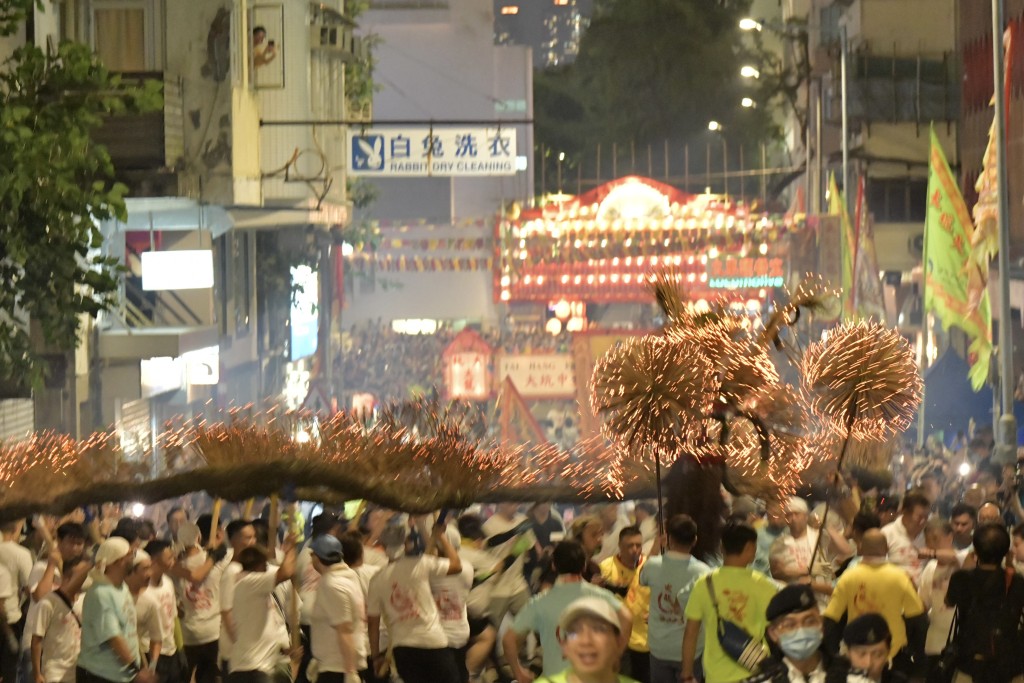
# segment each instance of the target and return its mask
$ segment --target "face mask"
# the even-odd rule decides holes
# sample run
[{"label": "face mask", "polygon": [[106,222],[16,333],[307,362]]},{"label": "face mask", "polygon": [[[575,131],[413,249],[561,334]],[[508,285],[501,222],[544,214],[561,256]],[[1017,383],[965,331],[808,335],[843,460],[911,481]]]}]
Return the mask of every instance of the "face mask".
[{"label": "face mask", "polygon": [[822,643],[823,635],[820,628],[804,627],[781,635],[779,639],[779,646],[786,656],[794,660],[805,660],[816,652]]}]

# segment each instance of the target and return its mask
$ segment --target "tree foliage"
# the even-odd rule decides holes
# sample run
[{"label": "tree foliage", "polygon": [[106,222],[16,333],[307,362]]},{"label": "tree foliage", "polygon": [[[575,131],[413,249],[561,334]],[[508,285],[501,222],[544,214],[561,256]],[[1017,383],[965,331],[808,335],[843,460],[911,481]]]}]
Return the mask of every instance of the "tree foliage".
[{"label": "tree foliage", "polygon": [[758,97],[761,87],[738,76],[742,64],[759,62],[758,46],[744,37],[737,24],[750,10],[750,0],[603,0],[596,3],[594,16],[581,41],[579,54],[574,64],[535,75],[535,113],[538,141],[548,147],[566,152],[570,156],[592,151],[595,144],[660,144],[664,141],[685,142],[706,134],[709,120],[720,121],[733,139],[742,142],[762,141],[778,134],[766,108],[744,109],[739,105],[743,96]]},{"label": "tree foliage", "polygon": [[[114,168],[107,150],[91,141],[91,134],[105,116],[133,110],[148,110],[160,104],[160,83],[149,83],[138,89],[123,88],[119,79],[100,64],[87,46],[65,41],[52,53],[30,44],[17,49],[0,70],[0,157],[5,161],[0,169],[0,277],[5,285],[0,291],[0,379],[17,386],[38,385],[43,376],[44,365],[31,341],[27,322],[35,322],[49,346],[66,351],[75,347],[83,313],[92,316],[115,305],[119,274],[116,260],[98,255],[103,240],[97,221],[113,218],[126,219],[124,197],[127,187],[113,182]],[[0,2],[0,33],[7,33],[32,5],[31,0],[4,0]]]}]

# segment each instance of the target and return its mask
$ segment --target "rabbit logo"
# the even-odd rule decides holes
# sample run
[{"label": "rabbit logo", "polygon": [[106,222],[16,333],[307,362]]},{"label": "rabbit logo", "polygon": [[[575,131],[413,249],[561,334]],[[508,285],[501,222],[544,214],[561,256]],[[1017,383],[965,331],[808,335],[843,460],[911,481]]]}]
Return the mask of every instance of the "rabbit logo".
[{"label": "rabbit logo", "polygon": [[382,135],[368,135],[366,136],[354,136],[352,140],[353,170],[384,170],[384,139]]}]

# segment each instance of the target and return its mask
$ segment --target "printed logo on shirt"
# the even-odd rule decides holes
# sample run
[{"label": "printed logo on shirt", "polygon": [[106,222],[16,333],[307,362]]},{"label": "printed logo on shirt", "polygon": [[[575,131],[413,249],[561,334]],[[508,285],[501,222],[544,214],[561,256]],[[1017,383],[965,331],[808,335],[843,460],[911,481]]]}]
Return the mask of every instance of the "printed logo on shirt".
[{"label": "printed logo on shirt", "polygon": [[657,598],[658,612],[658,617],[661,622],[672,624],[679,624],[683,623],[683,611],[676,596],[673,592],[671,584],[665,584],[662,589]]},{"label": "printed logo on shirt", "polygon": [[392,582],[391,591],[389,602],[396,615],[396,621],[401,622],[416,619],[420,617],[420,612],[413,593],[396,582]]},{"label": "printed logo on shirt", "polygon": [[442,621],[461,621],[462,617],[463,606],[458,594],[446,588],[442,588],[435,596],[435,602],[439,612],[439,616]]},{"label": "printed logo on shirt", "polygon": [[738,623],[743,623],[745,620],[745,615],[749,601],[749,596],[741,592],[725,589],[723,592],[725,597],[726,607],[730,619]]},{"label": "printed logo on shirt", "polygon": [[861,583],[854,595],[853,604],[859,614],[870,613],[878,613],[882,612],[879,606],[868,591],[866,584]]},{"label": "printed logo on shirt", "polygon": [[185,584],[184,594],[185,600],[192,604],[196,611],[209,610],[212,606],[212,600],[210,591],[206,589],[203,585],[199,585],[189,582]]}]

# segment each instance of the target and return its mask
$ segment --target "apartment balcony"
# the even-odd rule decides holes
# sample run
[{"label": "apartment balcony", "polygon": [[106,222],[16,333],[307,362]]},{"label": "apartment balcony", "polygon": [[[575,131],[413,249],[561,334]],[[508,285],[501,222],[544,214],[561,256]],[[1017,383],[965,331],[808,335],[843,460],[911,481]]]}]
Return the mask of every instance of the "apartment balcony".
[{"label": "apartment balcony", "polygon": [[100,321],[98,353],[102,359],[127,361],[158,357],[176,357],[218,345],[221,333],[216,317],[215,263],[217,259],[214,242],[233,228],[233,222],[224,209],[214,206],[204,206],[186,198],[131,198],[127,200],[128,218],[126,222],[112,220],[102,222],[105,254],[119,258],[124,268],[118,310],[104,314]]},{"label": "apartment balcony", "polygon": [[179,172],[184,153],[184,110],[181,79],[168,73],[158,72],[121,73],[122,81],[127,84],[141,83],[150,79],[163,82],[163,106],[161,110],[142,114],[126,114],[108,117],[94,133],[93,139],[106,147],[112,158],[117,180],[127,185],[133,197],[179,196]]},{"label": "apartment balcony", "polygon": [[[867,124],[880,123],[913,123],[926,126],[931,122],[956,122],[960,111],[960,87],[951,53],[938,58],[881,56],[863,53],[850,56],[848,80],[848,112],[851,122]],[[843,111],[838,77],[834,77],[831,95],[826,101],[826,117],[830,122],[839,123]]]}]

